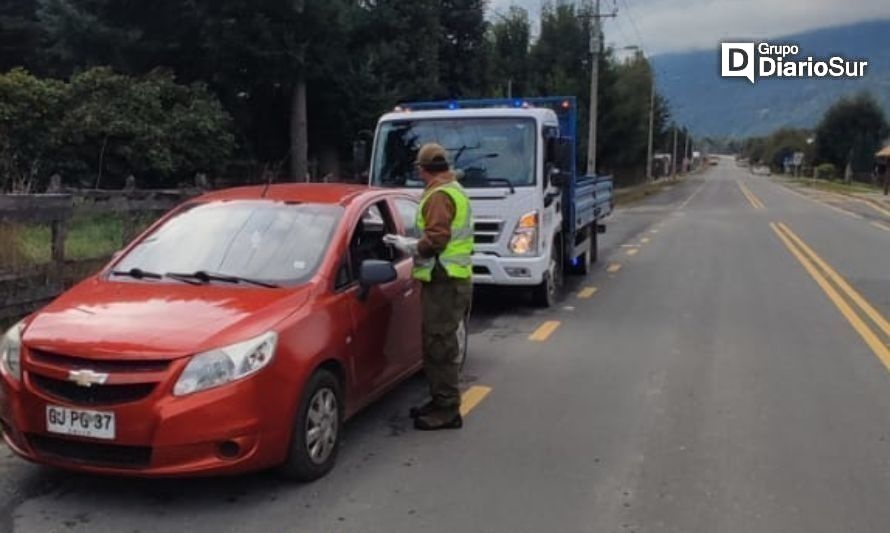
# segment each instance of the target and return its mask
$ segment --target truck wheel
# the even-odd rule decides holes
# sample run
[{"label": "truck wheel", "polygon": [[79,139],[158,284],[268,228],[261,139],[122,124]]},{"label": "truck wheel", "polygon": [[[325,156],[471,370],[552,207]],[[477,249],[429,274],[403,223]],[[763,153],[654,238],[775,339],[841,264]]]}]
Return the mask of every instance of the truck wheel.
[{"label": "truck wheel", "polygon": [[285,478],[302,482],[313,481],[326,475],[335,464],[340,443],[344,416],[344,404],[339,380],[329,371],[321,369],[315,372],[305,385],[292,433],[290,448],[286,461],[278,470]]},{"label": "truck wheel", "polygon": [[562,286],[563,276],[562,253],[559,244],[559,238],[554,240],[551,249],[551,262],[547,272],[544,273],[544,278],[541,284],[534,288],[533,293],[533,298],[535,305],[545,308],[553,307],[557,302],[558,291]]}]

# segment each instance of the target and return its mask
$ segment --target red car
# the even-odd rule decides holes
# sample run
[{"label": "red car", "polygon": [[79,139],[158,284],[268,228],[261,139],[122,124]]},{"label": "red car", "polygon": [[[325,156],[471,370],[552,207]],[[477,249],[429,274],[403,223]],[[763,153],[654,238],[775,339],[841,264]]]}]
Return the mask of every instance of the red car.
[{"label": "red car", "polygon": [[0,420],[5,441],[18,455],[36,462],[88,472],[148,476],[179,476],[244,472],[278,466],[289,478],[315,480],[333,468],[344,421],[421,367],[419,284],[411,278],[412,260],[381,241],[386,233],[411,234],[418,202],[408,193],[343,185],[275,185],[212,192],[182,205],[158,221],[107,266],[7,332],[0,347]]}]

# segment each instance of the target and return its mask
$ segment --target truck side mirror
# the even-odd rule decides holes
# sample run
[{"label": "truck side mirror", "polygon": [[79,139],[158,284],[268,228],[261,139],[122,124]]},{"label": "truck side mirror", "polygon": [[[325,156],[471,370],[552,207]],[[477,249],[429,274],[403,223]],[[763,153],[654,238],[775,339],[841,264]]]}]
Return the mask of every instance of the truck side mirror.
[{"label": "truck side mirror", "polygon": [[549,181],[552,185],[559,188],[563,188],[568,184],[571,177],[569,173],[553,165],[550,170]]},{"label": "truck side mirror", "polygon": [[569,172],[572,167],[572,161],[574,157],[574,142],[572,139],[564,137],[560,137],[555,139],[553,159],[558,168],[562,169],[566,172]]}]

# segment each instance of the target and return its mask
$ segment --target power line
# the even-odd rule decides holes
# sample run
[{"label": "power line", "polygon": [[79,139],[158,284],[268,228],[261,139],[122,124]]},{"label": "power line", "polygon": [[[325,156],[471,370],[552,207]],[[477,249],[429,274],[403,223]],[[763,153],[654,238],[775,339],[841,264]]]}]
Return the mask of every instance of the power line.
[{"label": "power line", "polygon": [[648,56],[644,42],[638,27],[633,16],[632,11],[629,5],[627,0],[621,0],[625,7],[627,14],[638,40],[639,47],[643,50],[644,54]]}]

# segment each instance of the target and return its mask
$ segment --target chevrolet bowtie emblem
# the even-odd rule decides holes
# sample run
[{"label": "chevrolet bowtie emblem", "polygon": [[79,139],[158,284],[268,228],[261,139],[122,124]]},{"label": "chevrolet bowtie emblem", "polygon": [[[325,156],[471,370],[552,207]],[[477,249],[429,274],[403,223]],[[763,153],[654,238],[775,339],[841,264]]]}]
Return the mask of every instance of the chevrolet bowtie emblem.
[{"label": "chevrolet bowtie emblem", "polygon": [[95,385],[100,385],[105,383],[108,378],[108,373],[98,373],[88,369],[83,370],[69,371],[68,380],[73,382],[79,386],[89,388]]}]

